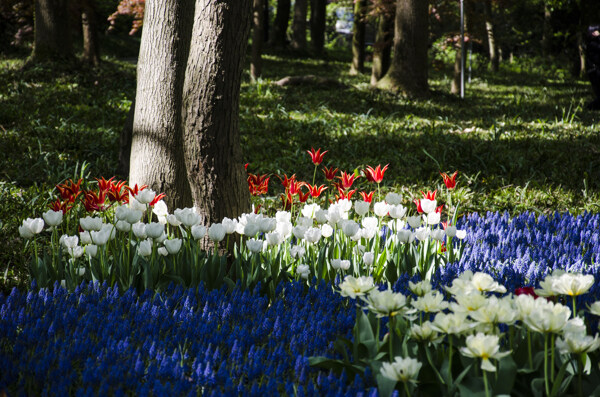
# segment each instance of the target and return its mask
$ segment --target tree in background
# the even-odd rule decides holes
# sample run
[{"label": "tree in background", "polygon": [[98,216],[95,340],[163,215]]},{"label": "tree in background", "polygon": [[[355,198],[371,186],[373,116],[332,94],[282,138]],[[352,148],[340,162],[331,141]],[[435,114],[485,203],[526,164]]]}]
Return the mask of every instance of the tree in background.
[{"label": "tree in background", "polygon": [[310,9],[311,9],[310,20],[311,42],[311,46],[315,54],[321,54],[323,50],[325,41],[326,19],[326,0],[311,0]]},{"label": "tree in background", "polygon": [[244,58],[251,22],[249,17],[252,4],[250,0],[197,0],[193,31],[185,77],[182,104],[185,162],[194,205],[204,217],[204,223],[220,222],[226,216],[232,218],[250,210],[250,198],[242,158],[239,128],[239,100]]},{"label": "tree in background", "polygon": [[354,7],[353,32],[352,37],[352,60],[349,75],[356,75],[364,72],[365,50],[366,19],[366,0],[355,0]]},{"label": "tree in background", "polygon": [[261,75],[262,67],[262,50],[264,38],[265,9],[265,0],[253,0],[252,33],[251,61],[250,68],[250,76],[252,81],[256,81]]},{"label": "tree in background", "polygon": [[80,9],[82,27],[83,41],[83,53],[82,57],[84,62],[96,66],[100,63],[100,51],[98,39],[98,29],[96,15],[95,5],[93,0],[80,0],[80,4],[81,10]]},{"label": "tree in background", "polygon": [[427,54],[429,38],[428,31],[428,2],[421,0],[397,0],[396,5],[394,36],[393,48],[394,53],[390,67],[387,73],[377,84],[378,88],[398,90],[411,97],[428,95],[428,58]]},{"label": "tree in background", "polygon": [[158,191],[165,191],[173,197],[169,203],[170,207],[195,206],[203,217],[205,223],[218,222],[225,216],[235,217],[249,210],[250,202],[241,155],[238,119],[241,77],[251,20],[252,2],[247,0],[148,0],[140,51],[130,170],[130,183],[146,184]]},{"label": "tree in background", "polygon": [[308,0],[296,0],[294,6],[293,18],[292,25],[292,40],[291,44],[292,48],[298,51],[303,52],[307,50],[306,31],[306,25],[308,9]]},{"label": "tree in background", "polygon": [[395,0],[372,0],[371,10],[368,14],[377,18],[377,31],[373,51],[372,70],[370,83],[373,87],[383,77],[389,68],[391,60],[391,53],[393,41],[394,18],[395,12]]},{"label": "tree in background", "polygon": [[35,0],[34,35],[34,45],[30,60],[34,62],[51,60],[68,59],[73,56],[69,18],[69,0]]},{"label": "tree in background", "polygon": [[130,156],[129,173],[130,183],[147,184],[157,192],[168,192],[167,197],[169,207],[181,207],[191,204],[191,193],[188,182],[184,159],[181,109],[184,76],[189,50],[192,20],[190,14],[194,8],[194,0],[153,0],[147,2],[145,7],[144,26],[137,66],[137,83]]},{"label": "tree in background", "polygon": [[278,0],[277,3],[276,14],[271,36],[269,41],[271,45],[277,48],[281,48],[285,47],[287,40],[287,31],[289,23],[290,14],[291,8],[291,0]]}]

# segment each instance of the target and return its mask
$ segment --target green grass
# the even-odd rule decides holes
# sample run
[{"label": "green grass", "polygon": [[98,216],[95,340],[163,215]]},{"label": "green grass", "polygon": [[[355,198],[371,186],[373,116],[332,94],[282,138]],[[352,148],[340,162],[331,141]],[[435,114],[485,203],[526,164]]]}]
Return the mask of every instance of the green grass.
[{"label": "green grass", "polygon": [[[508,210],[514,212],[529,210],[541,212],[598,210],[600,194],[600,142],[598,121],[600,114],[587,112],[584,105],[591,95],[587,82],[570,79],[564,71],[554,67],[531,73],[535,63],[528,60],[512,65],[503,64],[501,73],[494,75],[479,69],[467,89],[467,98],[461,100],[449,94],[449,70],[433,71],[430,77],[432,92],[429,99],[413,101],[391,93],[371,90],[368,86],[369,75],[348,76],[348,55],[335,50],[322,59],[299,59],[290,54],[269,54],[264,57],[264,77],[256,84],[250,84],[246,71],[242,88],[240,119],[244,157],[253,172],[286,174],[297,173],[300,178],[310,181],[314,167],[305,151],[312,146],[329,150],[324,163],[349,171],[369,165],[390,164],[384,179],[384,190],[403,191],[407,203],[420,189],[433,189],[441,186],[439,171],[459,171],[459,187],[466,211]],[[22,247],[17,228],[23,218],[42,215],[51,199],[53,186],[67,178],[113,176],[117,166],[118,138],[135,92],[135,65],[109,58],[97,69],[88,69],[73,65],[46,65],[22,70],[24,59],[0,58],[0,213],[2,246],[0,253],[0,290],[24,282]],[[280,87],[270,84],[286,75],[311,74],[339,79],[347,88],[324,86]],[[271,189],[273,196],[279,187],[275,177]]]}]

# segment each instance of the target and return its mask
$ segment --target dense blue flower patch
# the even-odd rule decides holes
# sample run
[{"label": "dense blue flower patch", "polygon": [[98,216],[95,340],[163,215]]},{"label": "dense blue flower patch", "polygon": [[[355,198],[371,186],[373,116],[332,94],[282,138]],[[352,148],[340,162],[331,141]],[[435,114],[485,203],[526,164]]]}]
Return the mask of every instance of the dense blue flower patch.
[{"label": "dense blue flower patch", "polygon": [[[376,394],[373,379],[357,377],[350,383],[348,378],[308,367],[308,356],[334,355],[333,342],[340,336],[350,337],[356,311],[349,302],[324,284],[309,288],[297,283],[279,285],[276,297],[272,302],[255,292],[235,290],[231,293],[222,290],[208,291],[201,287],[195,290],[172,289],[160,294],[146,293],[138,297],[132,290],[120,295],[116,289],[95,285],[82,285],[73,295],[60,288],[24,293],[14,290],[9,297],[0,295],[0,389],[16,395],[81,395],[98,394],[213,395],[337,395]],[[600,258],[600,214],[536,216],[528,212],[510,219],[509,215],[488,213],[485,217],[474,214],[464,218],[458,228],[469,231],[462,260],[440,270],[433,280],[438,286],[445,285],[464,270],[481,271],[491,274],[510,291],[523,286],[534,286],[555,268],[597,275]],[[589,293],[580,297],[581,303],[600,299],[600,289],[597,282]],[[394,288],[405,291],[409,276],[400,279]]]},{"label": "dense blue flower patch", "polygon": [[139,297],[130,291],[120,296],[117,290],[96,285],[83,286],[71,295],[61,288],[25,293],[14,291],[8,297],[0,296],[0,389],[22,395],[121,395],[125,394],[144,395],[196,395],[203,390],[208,395],[316,395],[355,394],[369,387],[359,377],[349,385],[345,375],[339,376],[308,367],[308,357],[333,350],[332,344],[339,335],[350,336],[356,311],[327,285],[309,289],[297,283],[280,286],[277,299],[270,303],[258,293],[236,290],[232,294],[222,290],[207,291],[201,287],[196,290],[172,289],[158,296],[148,292]]}]

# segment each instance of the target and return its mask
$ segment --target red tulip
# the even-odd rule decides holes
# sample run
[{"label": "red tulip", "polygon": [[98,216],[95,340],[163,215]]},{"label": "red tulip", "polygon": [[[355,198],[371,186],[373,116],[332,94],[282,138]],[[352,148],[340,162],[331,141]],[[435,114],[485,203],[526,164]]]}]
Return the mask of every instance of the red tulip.
[{"label": "red tulip", "polygon": [[336,195],[336,200],[346,199],[350,200],[353,194],[357,191],[356,189],[352,190],[349,190],[346,194],[345,190],[338,187],[338,189],[339,195]]},{"label": "red tulip", "polygon": [[451,189],[455,188],[456,184],[457,171],[456,171],[450,176],[445,173],[443,173],[439,172],[443,179],[443,181],[447,189]]},{"label": "red tulip", "polygon": [[89,212],[98,211],[102,211],[106,208],[104,207],[106,192],[100,191],[97,193],[93,191],[84,192],[85,197],[84,198],[84,205],[85,209]]},{"label": "red tulip", "polygon": [[304,194],[299,188],[298,190],[298,198],[301,203],[305,203],[310,196],[310,191]]},{"label": "red tulip", "polygon": [[420,199],[414,199],[413,201],[415,204],[417,208],[417,212],[420,214],[422,214],[424,212],[421,207]]},{"label": "red tulip", "polygon": [[62,211],[64,215],[65,214],[74,206],[67,200],[61,201],[61,199],[60,198],[48,206],[54,211]]},{"label": "red tulip", "polygon": [[63,199],[67,199],[69,202],[73,203],[77,197],[81,194],[80,187],[83,179],[79,179],[76,184],[71,178],[69,181],[62,184],[56,185],[57,190],[58,189],[60,194]]},{"label": "red tulip", "polygon": [[323,171],[327,180],[331,181],[335,178],[338,171],[339,171],[338,168],[333,169],[335,168],[331,167],[329,168],[325,167],[324,166],[322,171]]},{"label": "red tulip", "polygon": [[372,168],[371,166],[367,166],[367,167],[364,171],[366,177],[368,181],[377,183],[379,184],[382,180],[384,176],[385,171],[388,169],[389,163],[382,168],[379,164],[376,168]]},{"label": "red tulip", "polygon": [[530,295],[534,297],[536,300],[538,297],[538,296],[535,292],[533,287],[520,287],[515,290],[515,295]]},{"label": "red tulip", "polygon": [[131,197],[132,196],[137,196],[139,192],[147,188],[149,186],[145,185],[142,185],[140,188],[136,183],[135,186],[132,188],[128,186],[125,186],[125,187],[129,192]]},{"label": "red tulip", "polygon": [[152,207],[159,201],[163,199],[163,198],[167,196],[163,193],[159,193],[161,194],[157,194],[153,200],[149,203],[147,204],[151,207]]},{"label": "red tulip", "polygon": [[310,148],[312,149],[310,150],[305,151],[309,154],[314,165],[319,165],[322,163],[324,155],[328,152],[327,150],[322,152],[320,148],[319,148],[316,152],[314,148]]},{"label": "red tulip", "polygon": [[289,177],[285,174],[284,173],[284,178],[283,178],[278,175],[277,176],[286,190],[289,188],[290,182],[295,180],[296,176],[295,174]]},{"label": "red tulip", "polygon": [[426,193],[425,194],[422,190],[421,192],[424,198],[431,200],[435,200],[436,195],[437,193],[437,189],[433,192],[429,191]]},{"label": "red tulip", "polygon": [[318,186],[316,184],[313,186],[309,184],[306,184],[307,188],[308,187],[310,195],[313,197],[319,197],[322,192],[328,188],[324,185]]},{"label": "red tulip", "polygon": [[342,175],[337,177],[341,180],[341,184],[344,189],[349,189],[352,185],[354,181],[360,177],[361,176],[355,176],[353,173],[349,174],[345,172],[342,172]]},{"label": "red tulip", "polygon": [[363,192],[361,190],[360,194],[363,200],[364,201],[370,203],[371,203],[373,198],[374,192],[375,191],[373,191],[369,193]]},{"label": "red tulip", "polygon": [[435,211],[436,213],[440,213],[441,214],[443,210],[444,205],[443,204],[439,206],[438,206]]}]

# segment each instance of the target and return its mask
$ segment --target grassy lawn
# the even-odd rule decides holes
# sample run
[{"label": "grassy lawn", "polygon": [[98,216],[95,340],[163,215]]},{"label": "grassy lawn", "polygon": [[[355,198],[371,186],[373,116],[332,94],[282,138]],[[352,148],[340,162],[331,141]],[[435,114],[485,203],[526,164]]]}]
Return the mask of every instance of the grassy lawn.
[{"label": "grassy lawn", "polygon": [[[258,84],[250,84],[246,73],[243,82],[240,115],[244,156],[253,172],[287,174],[297,173],[300,179],[311,180],[314,168],[305,151],[312,146],[329,150],[324,163],[349,171],[369,165],[390,164],[384,179],[384,190],[403,191],[406,203],[420,190],[441,187],[440,171],[459,171],[459,186],[465,211],[509,210],[512,214],[527,210],[542,212],[561,211],[598,211],[600,188],[598,113],[587,112],[584,105],[592,96],[587,82],[572,79],[561,69],[534,67],[535,63],[523,60],[511,65],[503,64],[501,73],[492,75],[482,70],[475,72],[464,101],[450,95],[449,64],[446,70],[430,72],[431,96],[425,100],[410,100],[390,93],[374,91],[368,87],[369,76],[348,76],[349,60],[344,54],[330,51],[324,59],[299,59],[289,54],[268,54],[264,60],[264,77]],[[0,253],[0,289],[23,283],[22,241],[18,238],[17,227],[24,218],[38,216],[47,208],[54,185],[68,178],[112,176],[116,171],[119,135],[135,92],[135,65],[109,58],[96,70],[70,66],[43,66],[22,70],[23,59],[0,58],[0,219],[0,237],[4,243]],[[319,86],[279,87],[271,83],[285,76],[311,74],[339,79],[346,87]],[[279,190],[274,177],[271,190],[274,196]]]}]

